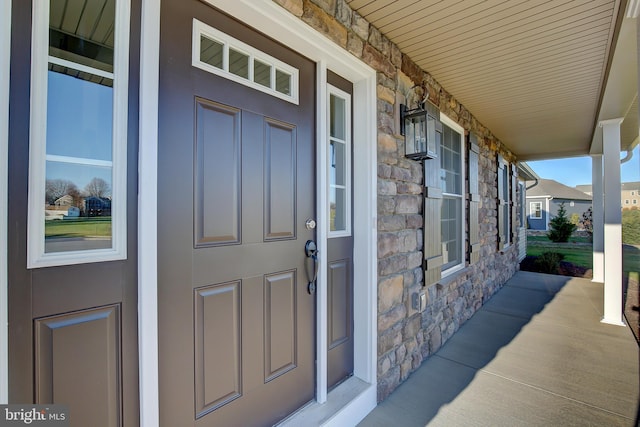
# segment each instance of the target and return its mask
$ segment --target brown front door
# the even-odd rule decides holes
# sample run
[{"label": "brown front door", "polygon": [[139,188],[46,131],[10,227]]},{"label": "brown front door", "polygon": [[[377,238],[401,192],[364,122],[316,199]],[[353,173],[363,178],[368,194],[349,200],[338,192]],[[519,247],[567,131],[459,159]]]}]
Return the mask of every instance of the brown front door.
[{"label": "brown front door", "polygon": [[[314,239],[314,231],[305,228],[305,221],[315,215],[314,152],[314,64],[199,1],[167,0],[162,3],[161,36],[158,211],[160,414],[162,426],[210,425],[215,426],[272,425],[314,398],[315,297],[307,292],[305,242]],[[192,49],[194,18],[213,28],[299,70],[300,102],[296,104],[192,66]],[[245,61],[241,47],[228,47],[236,53],[217,63],[221,68],[224,61]],[[251,64],[257,70],[269,61]],[[207,41],[213,48],[223,45]],[[243,75],[241,67],[235,69],[237,75]]]},{"label": "brown front door", "polygon": [[[69,407],[68,417],[71,426],[136,426],[138,421],[137,292],[137,173],[137,128],[139,19],[140,3],[132,0],[130,46],[114,45],[114,15],[117,1],[95,2],[88,0],[72,2],[14,2],[12,17],[11,95],[10,104],[8,235],[9,365],[9,403],[63,404]],[[129,112],[124,138],[118,140],[128,157],[120,176],[125,177],[126,197],[121,186],[117,197],[112,198],[115,176],[112,149],[114,82],[124,83],[123,74],[112,75],[114,55],[129,56],[128,94],[115,110]],[[47,128],[44,179],[29,181],[36,168],[30,168],[29,157],[36,138],[30,136],[30,113],[46,108],[46,114],[32,124],[34,128]],[[119,207],[126,206],[123,217],[127,229],[116,237],[126,239],[126,251],[108,261],[96,262],[91,259],[96,250],[111,248],[115,239],[111,201]],[[44,72],[48,87],[44,102],[30,102],[32,43],[50,56],[36,73]],[[44,248],[44,256],[63,256],[65,261],[27,268],[27,251],[40,245]],[[42,40],[32,36],[32,14],[39,16],[48,15],[39,31],[47,36]],[[41,233],[28,232],[28,219],[41,214],[41,220],[30,223],[41,227]],[[43,195],[28,209],[28,196],[39,190]]]}]

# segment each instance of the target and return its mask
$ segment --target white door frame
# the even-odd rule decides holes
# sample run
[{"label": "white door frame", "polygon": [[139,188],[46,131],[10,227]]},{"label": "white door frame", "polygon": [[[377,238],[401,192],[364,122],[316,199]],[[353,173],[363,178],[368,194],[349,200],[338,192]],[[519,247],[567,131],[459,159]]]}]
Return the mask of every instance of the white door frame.
[{"label": "white door frame", "polygon": [[140,427],[159,427],[158,360],[157,283],[157,180],[158,126],[159,53],[160,35],[160,0],[142,0],[141,19],[141,38],[139,116],[138,189],[138,335]]},{"label": "white door frame", "polygon": [[8,404],[8,268],[7,264],[8,250],[8,241],[7,237],[8,227],[8,215],[6,207],[8,203],[8,135],[10,67],[11,17],[11,0],[0,0],[0,204],[6,208],[0,209],[0,259],[0,404]]},{"label": "white door frame", "polygon": [[[270,0],[206,0],[212,5],[316,62],[318,166],[317,189],[326,188],[326,155],[321,148],[326,136],[326,72],[330,69],[353,83],[354,135],[353,139],[354,165],[354,260],[354,376],[328,394],[326,388],[327,363],[326,358],[326,259],[322,258],[318,285],[317,352],[317,379],[316,402],[299,411],[289,420],[292,424],[321,425],[339,425],[355,424],[376,406],[377,392],[377,183],[376,72],[346,51]],[[139,338],[141,427],[158,426],[157,238],[157,144],[158,80],[160,7],[158,0],[142,0],[139,180],[139,267]],[[322,247],[326,248],[328,221],[324,191],[318,191],[318,243],[322,256]]]}]

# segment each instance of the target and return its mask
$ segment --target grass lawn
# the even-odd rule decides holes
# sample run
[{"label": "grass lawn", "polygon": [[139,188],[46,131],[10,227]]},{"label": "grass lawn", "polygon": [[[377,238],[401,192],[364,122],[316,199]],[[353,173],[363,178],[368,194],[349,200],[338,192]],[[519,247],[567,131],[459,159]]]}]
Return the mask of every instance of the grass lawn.
[{"label": "grass lawn", "polygon": [[80,237],[111,237],[112,232],[111,227],[111,217],[92,217],[90,218],[85,218],[58,220],[53,220],[45,221],[45,238]]},{"label": "grass lawn", "polygon": [[[542,236],[527,236],[527,242],[535,244],[538,243],[546,243],[555,245],[556,243],[551,242],[546,236],[542,235]],[[591,243],[588,237],[576,236],[572,236],[566,244],[575,243]]]},{"label": "grass lawn", "polygon": [[623,271],[629,274],[629,278],[638,282],[640,275],[640,246],[627,246],[629,245],[623,247]]},{"label": "grass lawn", "polygon": [[[589,243],[588,238],[582,237],[572,237],[568,243],[553,243],[545,236],[529,236],[527,239],[527,255],[532,256],[538,256],[544,252],[558,252],[566,256],[564,260],[579,266],[591,269],[593,266],[593,256],[592,247]],[[623,271],[637,280],[640,275],[640,246],[635,246],[623,245]]]}]

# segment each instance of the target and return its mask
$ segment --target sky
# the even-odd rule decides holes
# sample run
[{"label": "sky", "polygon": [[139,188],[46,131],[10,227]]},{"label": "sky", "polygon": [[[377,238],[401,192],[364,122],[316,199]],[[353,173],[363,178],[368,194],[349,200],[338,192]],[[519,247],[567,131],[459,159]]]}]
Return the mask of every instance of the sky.
[{"label": "sky", "polygon": [[[554,180],[571,187],[578,185],[592,183],[592,175],[591,158],[587,156],[583,157],[579,157],[553,160],[535,161],[530,161],[526,162],[541,178]],[[625,182],[640,181],[640,144],[634,148],[632,159],[621,165],[621,181]],[[621,158],[625,156],[627,152],[622,152]]]},{"label": "sky", "polygon": [[110,166],[91,165],[91,161],[112,162],[113,88],[60,73],[48,71],[47,140],[46,154],[69,158],[68,162],[54,161],[47,161],[46,170],[46,179],[63,179],[72,181],[81,192],[94,176],[103,179],[111,186],[112,179]]}]

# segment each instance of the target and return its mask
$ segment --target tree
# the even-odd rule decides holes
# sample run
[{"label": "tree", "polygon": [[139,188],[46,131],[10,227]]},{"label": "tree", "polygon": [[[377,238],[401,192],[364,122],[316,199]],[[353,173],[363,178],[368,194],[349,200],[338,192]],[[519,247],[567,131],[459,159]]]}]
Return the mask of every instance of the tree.
[{"label": "tree", "polygon": [[79,196],[79,192],[76,185],[72,182],[68,180],[60,179],[47,179],[45,183],[45,199],[48,204],[51,205],[55,204],[55,201],[64,196],[69,195],[73,197],[74,201]]},{"label": "tree", "polygon": [[104,180],[100,178],[95,177],[85,186],[84,190],[87,196],[91,196],[96,197],[103,198],[109,195],[111,190],[109,184]]},{"label": "tree", "polygon": [[546,235],[550,240],[554,242],[567,242],[569,238],[576,229],[576,225],[570,222],[566,215],[566,211],[564,207],[564,203],[565,202],[561,203],[557,214],[550,222],[551,231]]},{"label": "tree", "polygon": [[587,211],[585,211],[582,215],[582,219],[580,222],[580,226],[588,233],[590,241],[593,241],[593,220],[592,218],[593,216],[591,207],[589,207]]}]

